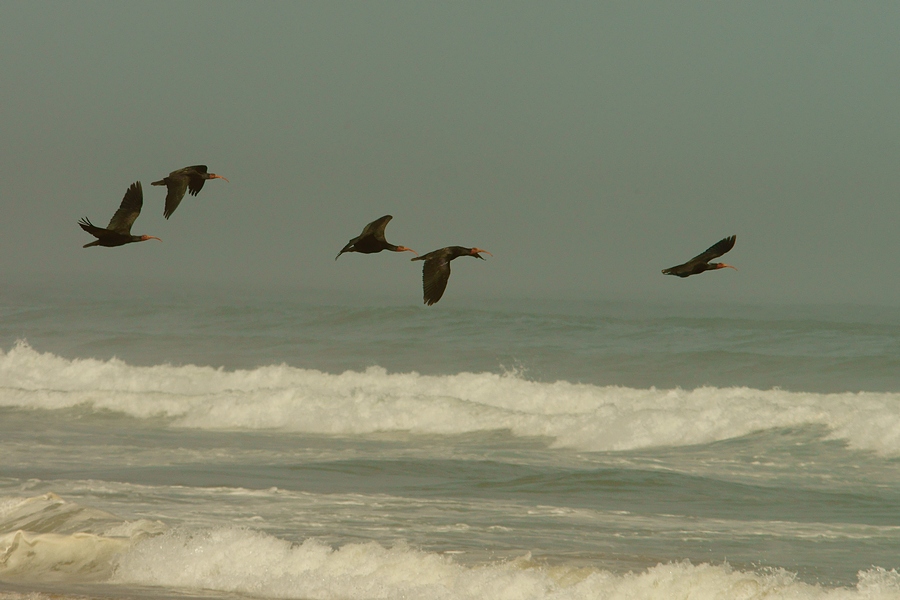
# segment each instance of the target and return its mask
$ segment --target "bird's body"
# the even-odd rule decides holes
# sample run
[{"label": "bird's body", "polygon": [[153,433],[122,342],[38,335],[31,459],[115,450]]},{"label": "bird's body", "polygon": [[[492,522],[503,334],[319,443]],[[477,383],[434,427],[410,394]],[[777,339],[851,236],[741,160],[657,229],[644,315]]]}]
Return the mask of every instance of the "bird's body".
[{"label": "bird's body", "polygon": [[143,201],[142,188],[140,180],[131,185],[125,194],[119,208],[114,215],[105,229],[95,226],[86,217],[80,220],[79,225],[85,231],[99,239],[84,245],[85,248],[93,246],[114,247],[136,242],[159,238],[147,235],[136,236],[131,234],[131,227],[141,211]]},{"label": "bird's body", "polygon": [[366,225],[360,235],[350,240],[338,254],[335,260],[342,254],[346,252],[356,252],[366,254],[376,253],[386,250],[397,252],[408,251],[417,254],[413,249],[403,246],[396,246],[386,241],[384,232],[387,224],[392,219],[392,215],[386,215]]},{"label": "bird's body", "polygon": [[737,270],[734,266],[723,263],[711,263],[710,261],[723,255],[733,248],[736,240],[736,236],[732,235],[721,240],[702,253],[682,264],[667,269],[661,270],[663,274],[673,275],[684,278],[710,270],[714,270],[724,268],[731,268]]},{"label": "bird's body", "polygon": [[222,179],[228,181],[225,177],[212,173],[208,173],[207,165],[195,165],[176,170],[161,180],[152,182],[152,186],[167,186],[167,192],[164,211],[164,217],[168,219],[183,199],[186,192],[196,196],[203,187],[206,180],[211,179]]},{"label": "bird's body", "polygon": [[423,268],[423,279],[424,303],[430,306],[439,301],[445,291],[450,275],[450,262],[454,259],[461,256],[472,256],[484,260],[479,253],[484,252],[490,255],[491,253],[483,249],[454,246],[449,246],[412,259],[412,261],[420,260],[425,261]]}]

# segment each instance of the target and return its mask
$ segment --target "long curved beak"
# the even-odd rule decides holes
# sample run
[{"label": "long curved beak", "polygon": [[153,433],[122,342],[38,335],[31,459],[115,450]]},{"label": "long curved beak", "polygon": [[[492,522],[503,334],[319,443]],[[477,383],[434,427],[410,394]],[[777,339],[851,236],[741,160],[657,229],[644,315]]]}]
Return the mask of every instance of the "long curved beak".
[{"label": "long curved beak", "polygon": [[723,262],[719,268],[731,268],[737,271],[737,268],[731,265],[725,264]]},{"label": "long curved beak", "polygon": [[230,183],[227,178],[226,178],[223,176],[215,174],[210,174],[210,179],[222,179]]},{"label": "long curved beak", "polygon": [[480,259],[485,260],[482,256],[479,255],[479,253],[485,253],[489,255],[494,256],[488,251],[483,249],[477,248],[473,248],[472,255]]},{"label": "long curved beak", "polygon": [[398,246],[397,251],[409,251],[416,255],[417,256],[419,256],[419,254],[411,248],[403,246]]}]

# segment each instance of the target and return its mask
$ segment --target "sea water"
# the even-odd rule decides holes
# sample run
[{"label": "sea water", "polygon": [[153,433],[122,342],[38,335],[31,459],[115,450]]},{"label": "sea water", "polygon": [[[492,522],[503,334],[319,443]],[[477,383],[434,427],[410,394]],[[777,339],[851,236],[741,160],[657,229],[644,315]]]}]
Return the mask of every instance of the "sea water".
[{"label": "sea water", "polygon": [[0,294],[0,599],[52,597],[385,599],[900,598],[900,309],[845,306],[733,306],[547,301],[445,302],[429,308],[390,300],[367,303],[315,294],[112,293],[34,287]]}]

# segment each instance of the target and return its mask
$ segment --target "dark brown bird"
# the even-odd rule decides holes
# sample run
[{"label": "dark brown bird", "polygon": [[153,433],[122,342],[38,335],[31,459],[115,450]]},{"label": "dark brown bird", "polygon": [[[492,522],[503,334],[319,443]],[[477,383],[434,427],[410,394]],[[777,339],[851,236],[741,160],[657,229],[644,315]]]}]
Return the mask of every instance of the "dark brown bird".
[{"label": "dark brown bird", "polygon": [[412,252],[418,256],[416,252],[410,248],[403,246],[396,246],[386,241],[384,232],[387,224],[392,219],[392,215],[386,215],[366,225],[360,235],[350,240],[338,254],[335,260],[342,254],[346,252],[355,252],[367,254],[376,253],[386,250],[397,252],[408,251]]},{"label": "dark brown bird", "polygon": [[213,179],[222,179],[228,182],[225,177],[212,173],[208,173],[207,165],[195,165],[176,170],[163,179],[152,183],[153,186],[166,186],[168,190],[165,203],[164,216],[167,220],[182,201],[186,191],[195,196],[201,191],[206,180]]},{"label": "dark brown bird", "polygon": [[141,181],[137,181],[131,185],[125,194],[119,208],[110,221],[106,229],[95,226],[86,218],[80,220],[79,225],[85,231],[98,238],[94,241],[83,246],[85,248],[93,246],[115,247],[130,243],[145,241],[151,239],[159,240],[158,237],[146,235],[135,236],[130,233],[131,227],[141,211],[143,200]]},{"label": "dark brown bird", "polygon": [[682,264],[666,269],[662,270],[662,274],[675,275],[684,278],[710,270],[714,270],[724,268],[731,268],[737,270],[734,266],[723,263],[710,263],[710,261],[723,255],[733,248],[736,240],[736,236],[732,235],[721,240],[702,253]]},{"label": "dark brown bird", "polygon": [[490,252],[477,248],[469,248],[457,246],[450,246],[429,253],[422,256],[411,259],[413,261],[424,260],[423,275],[424,303],[430,306],[439,301],[445,291],[451,271],[449,262],[460,256],[473,256],[483,260],[479,253],[483,252],[493,256]]}]

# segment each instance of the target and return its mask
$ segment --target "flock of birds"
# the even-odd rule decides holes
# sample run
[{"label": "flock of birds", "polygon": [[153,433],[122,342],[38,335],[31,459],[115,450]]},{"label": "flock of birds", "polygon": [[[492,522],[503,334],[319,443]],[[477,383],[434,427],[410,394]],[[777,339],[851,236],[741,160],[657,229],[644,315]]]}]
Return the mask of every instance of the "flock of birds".
[{"label": "flock of birds", "polygon": [[423,274],[424,303],[431,306],[440,299],[445,291],[450,274],[450,261],[461,256],[472,256],[484,260],[480,253],[492,254],[485,249],[454,246],[442,248],[420,256],[413,249],[403,246],[397,246],[387,242],[384,231],[388,223],[393,217],[387,214],[365,226],[360,235],[350,240],[338,254],[335,259],[345,252],[356,252],[366,254],[376,253],[386,250],[397,252],[410,251],[417,255],[412,261],[424,260]]},{"label": "flock of birds", "polygon": [[[360,235],[350,240],[337,255],[335,261],[342,253],[352,252],[371,254],[386,250],[396,252],[408,251],[417,255],[411,261],[424,261],[423,272],[424,303],[430,306],[439,301],[445,291],[450,275],[450,261],[462,256],[472,256],[484,260],[480,253],[492,254],[484,249],[453,246],[438,249],[421,256],[410,248],[389,243],[385,237],[385,228],[393,216],[386,215],[365,226]],[[141,211],[143,203],[143,193],[141,184],[138,180],[128,188],[118,209],[113,216],[106,228],[96,227],[86,217],[79,221],[80,227],[98,239],[83,246],[86,248],[93,246],[113,247],[160,238],[148,235],[131,235],[131,227]],[[228,181],[225,177],[209,172],[206,165],[195,165],[173,171],[166,177],[150,185],[167,187],[164,216],[167,220],[179,205],[187,192],[196,196],[208,179],[222,179]],[[673,275],[684,278],[710,270],[736,267],[723,263],[710,262],[731,250],[735,244],[736,236],[732,235],[721,240],[687,262],[662,270],[662,274]]]},{"label": "flock of birds", "polygon": [[[81,228],[97,238],[95,241],[84,245],[85,248],[93,246],[115,247],[131,243],[154,239],[161,241],[158,237],[146,235],[131,235],[131,227],[141,211],[143,203],[143,194],[141,182],[137,181],[131,185],[125,194],[119,208],[114,214],[106,228],[101,228],[92,224],[88,218],[84,218],[79,221]],[[176,170],[161,180],[152,182],[153,186],[167,186],[167,192],[164,211],[164,217],[168,219],[180,203],[187,191],[196,196],[202,188],[207,179],[221,179],[228,181],[225,177],[209,172],[206,165],[195,165]]]}]

